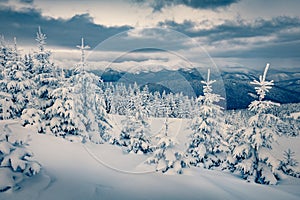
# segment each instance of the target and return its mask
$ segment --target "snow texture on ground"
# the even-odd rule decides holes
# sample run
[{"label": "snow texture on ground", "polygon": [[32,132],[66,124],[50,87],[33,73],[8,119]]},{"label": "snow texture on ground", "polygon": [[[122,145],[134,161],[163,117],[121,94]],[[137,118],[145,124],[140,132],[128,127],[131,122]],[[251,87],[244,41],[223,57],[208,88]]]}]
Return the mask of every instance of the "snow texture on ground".
[{"label": "snow texture on ground", "polygon": [[[272,186],[255,184],[246,182],[236,175],[221,171],[198,168],[192,168],[186,169],[184,175],[169,175],[158,172],[154,172],[154,167],[148,165],[144,163],[147,158],[145,155],[124,154],[121,149],[115,146],[107,144],[98,145],[89,143],[85,144],[74,142],[70,142],[62,138],[55,137],[51,135],[36,134],[34,130],[27,128],[25,129],[14,123],[9,126],[12,131],[18,131],[23,134],[29,133],[31,138],[29,149],[34,153],[36,161],[39,161],[43,168],[40,174],[33,177],[22,182],[20,189],[11,193],[0,193],[0,200],[23,200],[84,199],[86,200],[99,199],[103,200],[108,199],[182,199],[226,199],[230,200],[239,199],[275,199],[296,200],[300,198],[299,185],[300,187],[300,180],[292,177],[285,177],[278,185]],[[299,137],[295,138],[280,137],[278,144],[274,144],[273,154],[282,157],[283,150],[290,148],[296,152],[296,158],[299,162],[300,148],[300,141]],[[188,132],[188,124],[187,120],[170,119],[171,130],[173,129],[179,140],[184,140]],[[163,123],[163,119],[153,119],[151,125],[152,131],[159,129]],[[7,123],[9,123],[8,122],[0,122],[0,130],[2,131]],[[115,115],[114,120],[117,124],[120,119]]]}]

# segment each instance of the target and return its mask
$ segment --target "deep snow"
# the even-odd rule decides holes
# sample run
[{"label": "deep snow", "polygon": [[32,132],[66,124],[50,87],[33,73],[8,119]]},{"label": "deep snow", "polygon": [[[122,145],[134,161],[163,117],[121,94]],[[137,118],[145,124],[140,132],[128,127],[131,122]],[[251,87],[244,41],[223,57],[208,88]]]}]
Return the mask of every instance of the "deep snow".
[{"label": "deep snow", "polygon": [[[42,169],[41,173],[21,183],[21,189],[10,193],[0,193],[0,199],[14,200],[18,199],[22,200],[37,199],[49,200],[56,199],[99,199],[103,200],[108,199],[228,199],[232,200],[237,199],[300,199],[300,179],[286,176],[280,181],[278,185],[271,186],[248,183],[236,175],[225,172],[192,167],[185,170],[183,175],[177,175],[163,174],[160,172],[154,172],[154,166],[150,166],[144,163],[147,158],[145,155],[124,154],[119,147],[108,144],[97,144],[73,142],[48,134],[36,134],[34,128],[24,128],[10,121],[1,121],[0,126],[1,132],[7,123],[13,123],[9,126],[12,131],[17,131],[21,134],[30,134],[31,139],[29,148],[34,154],[36,159],[42,165]],[[278,144],[274,144],[273,154],[282,159],[283,151],[289,148],[296,152],[296,159],[300,162],[300,137],[292,138],[280,137]],[[170,119],[170,132],[177,134],[179,141],[183,143],[179,148],[184,148],[184,142],[188,132],[188,120]],[[163,125],[164,119],[151,119],[151,125],[152,133],[156,134]],[[122,117],[116,116],[111,116],[112,123],[119,124]],[[115,125],[115,133],[119,127]]]}]

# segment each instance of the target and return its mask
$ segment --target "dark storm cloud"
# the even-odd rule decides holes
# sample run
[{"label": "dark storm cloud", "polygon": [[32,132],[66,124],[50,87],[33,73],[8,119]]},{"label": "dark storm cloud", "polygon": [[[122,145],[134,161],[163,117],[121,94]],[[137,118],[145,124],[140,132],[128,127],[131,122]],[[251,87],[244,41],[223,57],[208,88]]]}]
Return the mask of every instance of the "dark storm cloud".
[{"label": "dark storm cloud", "polygon": [[48,37],[47,41],[48,45],[58,46],[73,47],[79,43],[81,36],[85,38],[87,42],[91,47],[95,47],[100,42],[111,36],[123,31],[130,29],[131,27],[127,26],[113,27],[108,27],[100,25],[94,24],[92,18],[88,14],[76,15],[70,19],[66,20],[61,19],[47,18],[42,16],[41,13],[36,10],[32,9],[24,9],[21,11],[15,11],[9,8],[0,8],[0,34],[2,34],[7,38],[11,38],[15,36],[19,39],[17,40],[27,44],[35,44],[35,36],[38,26],[41,26],[42,30]]},{"label": "dark storm cloud", "polygon": [[[270,20],[259,19],[251,23],[243,21],[235,22],[229,21],[209,29],[195,30],[196,24],[190,21],[185,21],[182,23],[178,23],[171,21],[160,22],[159,26],[167,27],[183,33],[191,37],[198,37],[202,38],[206,45],[212,46],[214,45],[218,45],[220,41],[225,41],[232,44],[250,46],[252,43],[257,45],[252,49],[246,50],[230,51],[230,49],[217,56],[240,57],[300,57],[300,18],[282,17],[277,17]],[[254,41],[256,37],[272,37],[277,39],[263,43]],[[252,38],[251,43],[246,39]]]},{"label": "dark storm cloud", "polygon": [[155,0],[151,1],[145,0],[133,0],[133,1],[138,3],[147,4],[152,7],[154,11],[160,11],[162,8],[177,5],[184,5],[192,8],[199,9],[214,9],[224,7],[226,7],[234,3],[236,3],[240,1],[241,0]]},{"label": "dark storm cloud", "polygon": [[224,52],[212,54],[216,57],[221,57],[226,58],[224,57],[251,58],[263,58],[267,59],[276,58],[288,58],[292,59],[296,58],[300,58],[300,40],[288,43],[267,43],[261,46],[244,50],[232,50],[228,49]]},{"label": "dark storm cloud", "polygon": [[157,25],[162,26],[166,26],[173,29],[186,34],[191,37],[207,37],[211,43],[212,42],[236,38],[244,38],[262,36],[266,36],[274,34],[277,34],[284,38],[285,37],[291,37],[290,39],[296,38],[295,39],[299,38],[299,35],[295,35],[287,33],[286,35],[280,32],[292,28],[300,28],[300,18],[282,17],[277,17],[270,20],[265,20],[263,19],[257,20],[252,23],[248,23],[244,21],[236,22],[228,21],[222,24],[209,29],[193,30],[196,26],[195,22],[187,21],[182,22],[184,23],[177,23],[173,21],[169,21],[161,22]]}]

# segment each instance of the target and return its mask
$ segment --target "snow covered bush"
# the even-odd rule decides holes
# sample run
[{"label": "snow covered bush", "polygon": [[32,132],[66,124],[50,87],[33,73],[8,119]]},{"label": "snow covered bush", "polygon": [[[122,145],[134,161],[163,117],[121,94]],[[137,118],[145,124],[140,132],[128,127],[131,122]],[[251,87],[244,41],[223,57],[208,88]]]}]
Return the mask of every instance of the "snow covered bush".
[{"label": "snow covered bush", "polygon": [[16,110],[15,105],[12,100],[12,95],[5,92],[0,92],[0,120],[3,120],[13,118],[14,114],[14,110]]},{"label": "snow covered bush", "polygon": [[221,132],[223,124],[222,118],[223,112],[221,106],[217,105],[218,102],[223,99],[220,95],[212,93],[212,85],[216,80],[210,80],[210,70],[208,70],[207,80],[201,82],[204,84],[203,89],[204,95],[198,97],[197,101],[201,104],[196,116],[192,119],[191,124],[192,133],[190,137],[189,145],[187,151],[190,156],[190,164],[196,166],[202,165],[206,168],[210,168],[215,166],[219,166],[225,159],[224,151],[226,150],[227,146]]},{"label": "snow covered bush", "polygon": [[163,130],[158,134],[155,137],[158,141],[154,149],[153,155],[147,159],[147,163],[152,164],[156,164],[156,171],[161,171],[164,173],[168,171],[173,171],[176,173],[181,174],[183,173],[183,169],[189,166],[189,164],[185,153],[177,149],[176,148],[176,144],[177,146],[178,142],[175,137],[169,135],[169,125],[168,118],[166,118],[166,119]]},{"label": "snow covered bush", "polygon": [[244,179],[262,184],[276,184],[278,179],[278,169],[280,166],[279,160],[273,157],[270,152],[272,148],[272,143],[276,141],[276,136],[280,133],[276,132],[275,126],[280,120],[279,118],[269,112],[270,109],[275,106],[279,106],[279,104],[268,100],[264,100],[266,94],[271,89],[274,84],[273,81],[267,81],[266,76],[269,66],[267,63],[263,76],[259,76],[259,81],[255,80],[250,84],[255,85],[255,89],[259,99],[252,101],[248,109],[255,114],[249,118],[248,123],[245,127],[241,127],[238,134],[239,136],[238,145],[234,148],[232,153],[233,157],[232,163],[235,164],[235,169],[239,171]]},{"label": "snow covered bush", "polygon": [[26,108],[28,109],[24,109],[21,116],[21,125],[25,126],[30,125],[35,125],[37,129],[38,133],[45,133],[46,129],[46,124],[45,120],[42,120],[43,113],[41,110],[34,108]]},{"label": "snow covered bush", "polygon": [[294,157],[295,157],[295,152],[294,152],[290,149],[286,150],[288,151],[284,151],[284,158],[281,162],[280,169],[286,174],[295,177],[300,178],[300,172],[297,171],[296,167],[297,167],[299,163],[298,162]]},{"label": "snow covered bush", "polygon": [[33,160],[33,154],[26,147],[28,144],[28,135],[24,134],[16,133],[12,133],[8,127],[2,132],[0,134],[0,192],[4,192],[10,190],[14,190],[18,188],[18,183],[20,183],[24,178],[33,176],[39,172],[41,167],[39,163]]}]

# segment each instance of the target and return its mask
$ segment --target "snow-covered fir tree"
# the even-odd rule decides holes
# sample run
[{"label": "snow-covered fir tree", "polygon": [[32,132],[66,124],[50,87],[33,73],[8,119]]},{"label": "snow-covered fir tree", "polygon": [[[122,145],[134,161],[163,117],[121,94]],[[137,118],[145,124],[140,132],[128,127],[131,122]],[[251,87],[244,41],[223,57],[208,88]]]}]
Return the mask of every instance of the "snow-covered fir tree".
[{"label": "snow-covered fir tree", "polygon": [[283,160],[281,160],[280,169],[286,174],[295,177],[300,178],[300,172],[296,170],[298,169],[295,167],[297,167],[299,163],[298,162],[295,158],[295,151],[294,153],[291,149],[287,149],[289,150],[284,151],[283,158]]},{"label": "snow-covered fir tree", "polygon": [[152,109],[153,109],[152,114],[153,117],[162,117],[163,115],[163,105],[161,100],[161,96],[159,92],[157,91],[153,93]]},{"label": "snow-covered fir tree", "polygon": [[177,102],[178,102],[176,106],[177,112],[177,118],[190,118],[191,116],[192,106],[191,101],[188,96],[184,96],[182,93],[178,93],[180,94],[177,94]]},{"label": "snow-covered fir tree", "polygon": [[169,122],[167,117],[166,119],[162,131],[154,137],[158,140],[158,141],[155,147],[154,148],[153,155],[147,159],[147,163],[152,164],[156,164],[156,171],[161,171],[164,173],[168,171],[173,171],[176,173],[181,174],[183,173],[183,169],[189,166],[188,160],[187,159],[185,153],[177,149],[176,146],[179,144],[176,138],[169,133]]},{"label": "snow-covered fir tree", "polygon": [[15,108],[14,109],[14,104],[12,101],[12,95],[9,93],[7,93],[7,84],[6,77],[4,77],[4,70],[6,66],[7,61],[10,60],[12,53],[12,48],[8,46],[5,40],[3,34],[0,38],[0,90],[0,120],[12,118],[13,117]]},{"label": "snow-covered fir tree", "polygon": [[50,94],[55,101],[51,107],[47,108],[45,112],[50,120],[49,125],[50,130],[56,135],[65,136],[72,135],[76,135],[84,131],[84,125],[78,117],[75,109],[74,100],[75,97],[73,92],[74,88],[69,85],[67,79],[64,79],[60,87],[54,90]]},{"label": "snow-covered fir tree", "polygon": [[300,127],[299,125],[300,119],[295,119],[292,117],[288,115],[283,115],[281,119],[282,121],[276,124],[277,131],[284,135],[294,137],[299,135],[300,133]]},{"label": "snow-covered fir tree", "polygon": [[9,191],[9,190],[13,191],[19,188],[18,183],[19,183],[26,178],[34,175],[40,172],[40,168],[41,168],[40,164],[33,159],[33,154],[26,147],[28,144],[28,135],[20,133],[11,132],[11,131],[7,126],[4,130],[0,132],[0,192]]},{"label": "snow-covered fir tree", "polygon": [[137,110],[136,114],[133,116],[127,116],[125,120],[122,121],[123,126],[124,125],[120,135],[117,143],[120,145],[125,147],[126,152],[133,152],[139,154],[145,153],[144,154],[148,153],[152,151],[151,146],[149,135],[150,135],[148,122],[146,121],[141,110]]},{"label": "snow-covered fir tree", "polygon": [[167,94],[164,90],[161,95],[157,90],[152,94],[146,84],[141,91],[138,87],[136,83],[132,85],[125,86],[125,84],[121,83],[114,85],[112,83],[108,83],[103,85],[104,89],[106,107],[108,113],[113,114],[126,115],[127,108],[133,106],[131,99],[136,98],[141,98],[142,106],[149,116],[154,117],[166,117],[166,112],[170,111],[168,117],[177,118],[190,118],[193,111],[194,105],[195,103],[193,99],[183,95],[183,93],[173,94],[171,93]]},{"label": "snow-covered fir tree", "polygon": [[267,72],[269,68],[269,64],[267,64],[265,69],[263,75],[259,77],[259,80],[255,80],[250,84],[255,85],[255,89],[258,96],[257,100],[252,101],[248,108],[248,109],[255,114],[249,118],[248,123],[245,127],[241,127],[240,129],[238,145],[233,149],[232,155],[234,159],[233,161],[236,170],[240,171],[243,178],[249,181],[264,184],[276,184],[278,177],[278,170],[280,163],[278,159],[274,158],[270,152],[272,148],[272,143],[276,141],[276,137],[278,133],[275,128],[276,123],[281,119],[270,113],[270,109],[275,106],[279,106],[279,104],[265,99],[266,94],[272,87],[274,85],[273,80],[269,81],[266,80]]},{"label": "snow-covered fir tree", "polygon": [[1,35],[0,38],[0,80],[4,79],[3,78],[2,73],[4,68],[6,64],[7,56],[8,56],[7,53],[7,45],[6,43],[3,35]]},{"label": "snow-covered fir tree", "polygon": [[32,74],[35,72],[33,72],[34,66],[34,62],[33,58],[31,54],[25,54],[24,59],[24,65],[25,65],[28,72]]},{"label": "snow-covered fir tree", "polygon": [[[46,42],[47,36],[42,32],[40,26],[36,35],[37,46],[38,50],[33,54],[33,58],[34,66],[29,70],[33,73],[32,75],[32,79],[35,83],[35,87],[33,90],[33,99],[28,103],[27,107],[23,112],[21,117],[22,119],[22,123],[25,127],[28,124],[34,124],[38,127],[38,132],[46,132],[46,126],[49,125],[49,116],[45,114],[46,109],[52,106],[54,102],[54,100],[51,96],[52,91],[58,87],[58,80],[55,75],[54,70],[54,64],[50,60],[51,52],[45,49]],[[33,116],[36,120],[30,120]]]},{"label": "snow-covered fir tree", "polygon": [[[62,136],[71,140],[74,140],[73,136],[76,136],[83,141],[91,141],[97,143],[102,143],[103,139],[108,140],[109,119],[106,113],[104,100],[103,99],[103,93],[99,85],[99,78],[93,74],[87,72],[83,69],[86,65],[84,54],[85,47],[83,38],[82,41],[83,49],[80,63],[72,73],[73,75],[66,77],[64,69],[54,68],[49,68],[54,65],[47,61],[50,54],[50,52],[44,50],[45,40],[45,35],[39,30],[37,37],[39,52],[35,54],[35,58],[40,58],[38,67],[34,67],[35,77],[40,77],[42,82],[38,82],[42,87],[49,86],[46,90],[37,88],[36,93],[36,102],[32,103],[28,108],[24,110],[21,118],[23,125],[31,124],[29,125],[37,124],[40,132],[45,131],[45,127],[49,127],[49,130],[56,135]],[[41,103],[45,102],[47,106],[43,107]],[[39,68],[41,73],[36,73]]]},{"label": "snow-covered fir tree", "polygon": [[108,131],[110,127],[109,120],[106,111],[103,91],[101,90],[99,82],[99,78],[95,75],[86,71],[85,68],[86,64],[85,59],[85,51],[88,47],[84,45],[84,41],[82,37],[82,43],[79,47],[81,51],[81,61],[77,68],[77,73],[70,78],[73,95],[71,98],[73,99],[68,102],[72,102],[72,109],[71,109],[75,116],[71,116],[76,118],[77,125],[76,126],[79,131],[74,134],[81,136],[83,141],[91,141],[97,143],[102,143],[103,139],[108,140],[109,138]]},{"label": "snow-covered fir tree", "polygon": [[112,138],[111,143],[123,146],[126,152],[133,152],[139,154],[144,153],[148,153],[152,151],[150,141],[150,133],[148,121],[148,113],[143,107],[141,96],[137,84],[134,84],[129,101],[128,108],[127,106],[126,113],[127,113],[126,117],[122,122],[123,127],[120,134],[116,137]]},{"label": "snow-covered fir tree", "polygon": [[0,119],[16,118],[20,116],[23,110],[28,103],[28,102],[32,100],[31,90],[34,86],[34,82],[30,79],[31,75],[28,71],[18,50],[17,45],[16,38],[14,38],[14,48],[10,48],[10,53],[7,52],[9,48],[6,48],[6,54],[10,54],[5,59],[5,64],[2,71],[2,80],[0,80],[1,93],[0,110]]},{"label": "snow-covered fir tree", "polygon": [[41,109],[44,111],[50,106],[53,104],[53,100],[49,94],[57,87],[58,81],[54,73],[54,65],[50,60],[51,52],[45,49],[46,42],[47,36],[43,33],[42,32],[40,26],[37,33],[37,35],[36,39],[37,43],[38,51],[34,52],[33,56],[34,58],[34,75],[33,79],[37,84],[36,90],[35,92],[38,98],[38,102],[35,102],[39,107]]},{"label": "snow-covered fir tree", "polygon": [[101,143],[104,141],[100,136],[107,137],[107,131],[109,127],[107,123],[107,115],[104,107],[104,103],[96,92],[97,87],[96,84],[97,77],[94,76],[86,72],[80,72],[80,73],[70,78],[64,78],[61,82],[61,87],[54,90],[50,94],[54,100],[54,102],[52,106],[46,109],[46,113],[49,119],[49,128],[55,135],[59,135],[70,139],[74,136],[78,136],[84,141],[91,141],[97,143]]},{"label": "snow-covered fir tree", "polygon": [[79,117],[84,124],[85,130],[80,134],[87,134],[82,136],[87,139],[97,142],[101,143],[102,141],[101,136],[107,135],[107,129],[109,128],[108,119],[105,108],[105,103],[103,99],[97,91],[97,85],[99,78],[94,75],[84,71],[74,76],[76,80],[74,87],[75,99],[74,97],[75,103],[75,109]]},{"label": "snow-covered fir tree", "polygon": [[148,86],[146,85],[145,85],[142,90],[140,94],[141,104],[141,108],[146,116],[150,116],[151,114],[151,109],[152,111],[150,100],[151,102],[151,97]]},{"label": "snow-covered fir tree", "polygon": [[223,112],[221,106],[217,105],[218,102],[223,99],[219,94],[213,94],[212,85],[216,80],[210,80],[210,70],[208,70],[207,79],[206,81],[201,81],[202,84],[204,84],[203,89],[204,95],[198,97],[197,101],[201,104],[196,116],[192,119],[191,124],[192,134],[190,135],[190,139],[187,151],[190,155],[190,164],[197,166],[202,165],[206,168],[210,168],[215,166],[219,166],[221,162],[223,162],[225,158],[224,151],[226,150],[227,146],[221,132],[223,124],[222,118]]},{"label": "snow-covered fir tree", "polygon": [[[13,51],[14,51],[13,47],[10,47],[12,46],[8,44],[3,35],[1,35],[0,38],[0,73],[5,68],[7,61],[11,60]],[[1,78],[2,74],[1,73],[0,78]]]},{"label": "snow-covered fir tree", "polygon": [[103,86],[102,88],[104,91],[104,98],[106,110],[107,113],[110,113],[111,112],[113,108],[112,109],[113,103],[113,92],[114,88],[111,82],[110,82],[105,89]]},{"label": "snow-covered fir tree", "polygon": [[[114,92],[110,94],[112,94],[111,111],[110,113],[114,114],[125,115],[126,111],[126,108],[128,103],[129,95],[125,85],[123,84],[119,84],[115,86],[113,90]],[[108,96],[107,98],[109,98]]]},{"label": "snow-covered fir tree", "polygon": [[225,117],[225,123],[223,129],[224,134],[224,138],[228,145],[226,161],[227,162],[223,163],[222,168],[224,170],[228,170],[232,172],[236,169],[235,166],[235,159],[232,154],[233,150],[240,144],[240,140],[241,134],[243,130],[244,129],[240,127],[245,127],[247,123],[247,120],[243,120],[247,117],[243,116],[242,117],[241,111],[235,112],[237,111],[233,110]]}]

